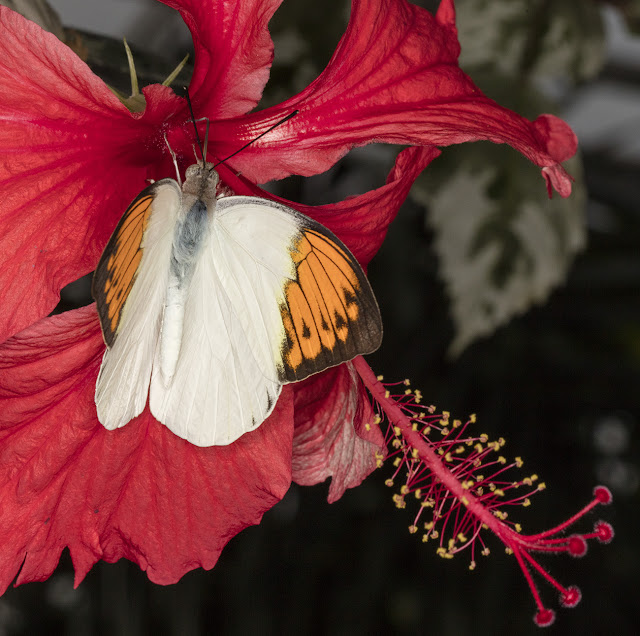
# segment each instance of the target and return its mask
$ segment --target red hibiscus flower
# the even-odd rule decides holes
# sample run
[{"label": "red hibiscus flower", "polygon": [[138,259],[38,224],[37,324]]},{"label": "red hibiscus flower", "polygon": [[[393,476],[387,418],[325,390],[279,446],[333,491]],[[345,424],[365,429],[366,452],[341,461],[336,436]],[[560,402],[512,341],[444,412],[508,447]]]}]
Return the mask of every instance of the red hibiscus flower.
[{"label": "red hibiscus flower", "polygon": [[[307,485],[332,477],[330,501],[357,484],[374,468],[384,435],[369,424],[373,414],[360,379],[374,392],[377,388],[361,359],[283,389],[274,413],[256,430],[227,447],[198,448],[176,437],[146,411],[123,428],[109,433],[97,421],[93,395],[104,346],[94,305],[48,318],[64,285],[93,270],[122,212],[147,181],[173,175],[164,135],[176,152],[181,170],[193,162],[191,125],[185,101],[166,86],[154,85],[143,89],[146,106],[142,113],[131,113],[90,69],[57,39],[6,8],[0,6],[0,148],[0,292],[4,306],[0,322],[0,592],[18,574],[17,583],[46,579],[55,568],[62,550],[69,547],[78,584],[97,560],[112,562],[125,557],[139,564],[156,583],[172,583],[192,568],[212,568],[227,541],[245,527],[259,522],[264,512],[284,495],[292,479]],[[549,114],[531,122],[487,99],[459,69],[453,0],[443,0],[435,16],[402,0],[353,0],[350,23],[326,69],[310,86],[281,105],[253,113],[268,78],[273,46],[266,26],[280,0],[164,0],[179,11],[194,35],[195,71],[189,88],[195,115],[211,119],[209,150],[212,157],[228,156],[296,108],[300,113],[219,168],[221,180],[235,193],[268,196],[255,185],[292,174],[311,175],[325,171],[353,147],[373,142],[405,144],[384,186],[340,203],[313,208],[290,204],[332,229],[365,267],[383,241],[385,232],[417,175],[439,154],[438,146],[483,139],[511,145],[540,167],[549,187],[567,197],[572,182],[559,163],[574,154],[577,140],[566,124]]]}]

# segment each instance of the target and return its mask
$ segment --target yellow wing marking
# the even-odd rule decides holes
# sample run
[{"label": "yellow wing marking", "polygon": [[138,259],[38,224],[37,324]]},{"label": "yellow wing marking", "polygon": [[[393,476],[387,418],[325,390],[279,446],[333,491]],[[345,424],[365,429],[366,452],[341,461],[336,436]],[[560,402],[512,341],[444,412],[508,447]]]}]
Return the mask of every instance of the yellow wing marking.
[{"label": "yellow wing marking", "polygon": [[150,193],[137,198],[126,211],[107,245],[96,270],[93,283],[93,295],[96,300],[104,337],[108,347],[113,344],[127,299],[135,281],[137,270],[143,254],[141,244],[150,216],[154,195]]},{"label": "yellow wing marking", "polygon": [[[283,350],[284,374],[287,381],[294,381],[374,349],[370,344],[369,321],[379,325],[379,312],[365,276],[355,259],[337,240],[319,230],[308,228],[302,231],[291,252],[296,269],[296,279],[287,282],[285,289],[285,303],[280,307],[286,340]],[[375,312],[375,316],[369,318],[363,314],[367,311]],[[364,336],[360,333],[361,329],[367,332]]]}]

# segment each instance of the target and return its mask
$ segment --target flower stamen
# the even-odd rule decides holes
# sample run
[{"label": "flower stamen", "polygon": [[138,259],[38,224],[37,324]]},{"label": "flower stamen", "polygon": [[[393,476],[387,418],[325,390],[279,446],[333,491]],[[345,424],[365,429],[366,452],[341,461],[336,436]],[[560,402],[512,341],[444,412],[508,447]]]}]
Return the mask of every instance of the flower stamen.
[{"label": "flower stamen", "polygon": [[[611,541],[614,533],[611,525],[603,521],[596,522],[593,532],[563,536],[566,531],[598,505],[608,505],[612,499],[610,491],[602,485],[595,488],[593,500],[562,523],[541,533],[526,535],[521,533],[521,526],[509,519],[508,507],[529,506],[531,495],[546,489],[535,474],[515,480],[507,478],[507,471],[522,468],[523,462],[519,456],[509,463],[499,452],[505,444],[505,440],[490,441],[486,433],[475,437],[468,430],[476,418],[472,415],[464,424],[459,420],[452,420],[448,411],[438,415],[434,406],[424,407],[414,397],[417,393],[405,388],[407,382],[383,385],[360,356],[354,360],[355,367],[376,404],[380,423],[384,417],[390,423],[385,438],[389,449],[386,459],[392,461],[395,471],[386,484],[390,486],[403,481],[399,492],[392,496],[397,508],[406,508],[408,495],[413,494],[420,504],[408,530],[413,534],[423,527],[422,541],[439,540],[436,554],[448,559],[468,548],[471,554],[470,570],[476,567],[475,552],[478,541],[483,556],[490,553],[481,536],[481,530],[489,529],[502,541],[508,554],[514,555],[528,585],[537,608],[534,620],[538,626],[548,626],[554,621],[555,613],[544,606],[533,576],[534,572],[560,593],[560,606],[575,607],[581,599],[581,593],[576,586],[563,587],[533,556],[531,552],[565,553],[578,558],[586,554],[588,540],[595,539],[604,544]],[[516,489],[524,489],[516,497],[510,494]]]}]

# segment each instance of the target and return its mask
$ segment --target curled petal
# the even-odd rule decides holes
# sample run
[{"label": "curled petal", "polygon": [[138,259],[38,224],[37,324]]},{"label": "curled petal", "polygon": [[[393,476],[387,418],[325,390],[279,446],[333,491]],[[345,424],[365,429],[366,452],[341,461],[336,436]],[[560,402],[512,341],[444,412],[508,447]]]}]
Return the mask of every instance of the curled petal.
[{"label": "curled petal", "polygon": [[243,114],[256,107],[268,78],[273,55],[273,45],[267,26],[270,19],[282,0],[220,0],[216,2],[204,2],[200,0],[160,0],[166,4],[179,10],[193,37],[195,52],[195,66],[189,89],[195,112],[204,111],[212,119],[226,118]]},{"label": "curled petal", "polygon": [[377,425],[373,424],[373,411],[350,362],[333,368],[295,385],[295,399],[294,403],[295,427],[292,464],[293,468],[293,480],[300,485],[314,485],[332,476],[328,497],[330,503],[339,499],[347,488],[358,486],[376,467],[376,455],[384,446],[384,438]]},{"label": "curled petal", "polygon": [[264,512],[283,496],[290,484],[293,411],[292,390],[285,388],[272,415],[256,430],[228,447],[199,448],[183,441],[153,419],[148,410],[121,429],[109,432],[97,422],[93,398],[95,381],[104,347],[94,306],[44,319],[0,346],[0,536],[4,537],[0,560],[0,593],[18,574],[17,583],[46,579],[55,568],[62,550],[69,547],[78,583],[99,559],[112,562],[124,557],[137,563],[155,583],[174,583],[186,572],[197,567],[212,568],[227,541],[245,527],[259,522]]},{"label": "curled petal", "polygon": [[[137,191],[144,187],[148,172],[145,155],[158,156],[157,148],[146,148],[145,137],[160,136],[157,123],[176,107],[176,97],[165,87],[153,87],[153,108],[143,116],[134,117],[76,55],[54,36],[5,7],[0,7],[0,144],[3,153],[0,163],[0,252],[2,256],[0,287],[3,309],[0,321],[0,342],[52,311],[59,299],[59,289],[93,269],[120,215]],[[129,160],[130,149],[134,149],[137,162]],[[29,290],[25,303],[25,289]]]},{"label": "curled petal", "polygon": [[232,151],[230,140],[251,139],[296,108],[300,113],[235,158],[234,165],[250,179],[261,183],[294,173],[306,176],[324,171],[353,147],[374,141],[401,144],[442,146],[478,140],[509,144],[540,167],[550,169],[550,183],[564,196],[571,190],[570,179],[556,165],[575,152],[575,137],[570,129],[556,118],[545,116],[533,123],[487,98],[458,67],[459,44],[457,40],[452,3],[446,0],[435,17],[425,10],[402,0],[353,0],[351,17],[347,30],[327,68],[307,89],[278,106],[250,116],[218,124],[211,131],[222,149]]}]

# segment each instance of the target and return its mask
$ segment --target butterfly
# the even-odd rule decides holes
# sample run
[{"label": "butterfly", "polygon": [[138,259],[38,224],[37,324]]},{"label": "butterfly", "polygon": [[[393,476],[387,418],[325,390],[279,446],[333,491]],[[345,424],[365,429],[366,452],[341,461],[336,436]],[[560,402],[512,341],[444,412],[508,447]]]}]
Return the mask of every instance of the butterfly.
[{"label": "butterfly", "polygon": [[227,445],[261,425],[273,409],[283,386],[377,349],[383,336],[379,307],[364,272],[344,244],[326,227],[293,209],[269,199],[250,196],[218,196],[219,175],[204,158],[186,169],[184,184],[168,177],[148,185],[129,205],[104,250],[94,274],[92,287],[106,348],[96,384],[95,401],[99,421],[109,430],[124,426],[144,410],[148,400],[151,414],[178,436],[198,446]]}]

